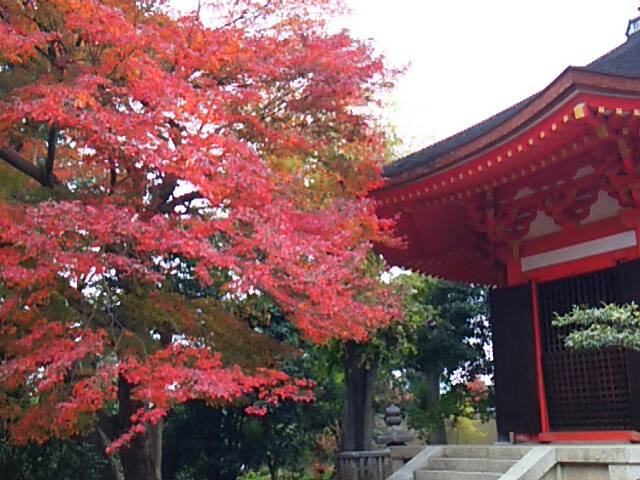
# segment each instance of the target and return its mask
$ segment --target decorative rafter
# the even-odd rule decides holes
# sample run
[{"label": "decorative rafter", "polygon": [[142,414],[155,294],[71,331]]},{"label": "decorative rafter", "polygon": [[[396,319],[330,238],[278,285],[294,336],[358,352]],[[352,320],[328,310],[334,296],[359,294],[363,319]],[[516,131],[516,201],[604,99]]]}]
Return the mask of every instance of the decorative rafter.
[{"label": "decorative rafter", "polygon": [[[574,229],[588,217],[600,191],[604,191],[614,197],[624,207],[640,208],[640,145],[633,141],[639,123],[640,111],[616,108],[592,107],[581,103],[573,109],[574,119],[585,120],[586,131],[581,143],[571,142],[551,154],[547,163],[534,162],[530,168],[503,175],[502,181],[488,185],[479,185],[457,195],[453,201],[464,205],[471,225],[480,235],[483,248],[490,252],[505,252],[516,248],[529,232],[532,223],[539,212],[544,212],[566,231]],[[523,196],[519,195],[524,187],[530,191]]]}]

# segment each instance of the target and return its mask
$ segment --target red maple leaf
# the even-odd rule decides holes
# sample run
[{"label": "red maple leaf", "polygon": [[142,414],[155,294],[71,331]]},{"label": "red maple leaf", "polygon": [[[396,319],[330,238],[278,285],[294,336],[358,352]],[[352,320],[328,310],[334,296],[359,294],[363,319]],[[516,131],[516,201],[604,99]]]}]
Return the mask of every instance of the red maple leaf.
[{"label": "red maple leaf", "polygon": [[[366,107],[379,100],[393,74],[367,43],[354,40],[346,33],[329,34],[324,23],[336,6],[329,0],[215,1],[216,9],[180,15],[168,11],[164,1],[35,0],[0,4],[0,68],[6,81],[0,94],[0,179],[0,232],[0,413],[16,442],[43,441],[52,437],[65,437],[118,420],[110,452],[127,444],[159,422],[174,405],[199,398],[215,405],[253,395],[270,405],[287,399],[310,401],[312,385],[272,370],[245,371],[225,364],[194,317],[196,310],[187,297],[180,305],[184,314],[151,313],[127,308],[127,298],[169,291],[181,265],[191,265],[191,275],[203,288],[219,280],[219,271],[228,273],[220,289],[234,299],[255,291],[272,298],[308,338],[317,343],[336,338],[363,340],[370,331],[399,318],[399,306],[391,291],[367,270],[365,261],[373,242],[390,242],[392,223],[378,219],[368,192],[379,184],[386,139]],[[248,413],[263,414],[264,407],[252,406]]]}]

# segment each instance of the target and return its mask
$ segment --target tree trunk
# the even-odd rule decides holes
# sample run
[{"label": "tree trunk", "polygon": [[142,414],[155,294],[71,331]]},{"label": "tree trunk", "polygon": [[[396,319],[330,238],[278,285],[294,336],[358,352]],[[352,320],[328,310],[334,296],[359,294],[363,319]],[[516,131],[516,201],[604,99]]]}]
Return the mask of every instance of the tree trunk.
[{"label": "tree trunk", "polygon": [[378,371],[378,359],[373,360],[366,364],[361,362],[363,346],[349,341],[346,345],[346,352],[344,364],[346,380],[347,394],[343,420],[343,426],[341,446],[342,451],[362,451],[371,450],[374,424],[373,399],[374,389]]},{"label": "tree trunk", "polygon": [[[106,456],[105,451],[111,442],[100,426],[100,419],[95,429],[83,439],[91,444],[105,457],[107,461],[103,468],[101,469],[100,480],[124,480],[121,467],[117,456]],[[0,478],[3,478],[0,474]]]},{"label": "tree trunk", "polygon": [[270,480],[278,480],[278,467],[275,461],[270,460],[272,459],[267,459],[267,464],[270,476]]},{"label": "tree trunk", "polygon": [[162,480],[161,473],[161,460],[156,457],[157,453],[155,447],[154,437],[162,435],[153,432],[163,429],[160,424],[153,427],[149,427],[147,433],[138,437],[132,441],[130,446],[122,449],[120,456],[124,472],[125,480]]},{"label": "tree trunk", "polygon": [[[161,469],[162,435],[162,421],[155,426],[147,425],[147,432],[142,435],[136,436],[129,446],[124,448],[119,453],[125,480],[162,480]],[[120,377],[118,387],[119,411],[118,415],[122,431],[128,427],[131,415],[141,406],[139,402],[133,401],[130,396],[131,386],[124,379]]]},{"label": "tree trunk", "polygon": [[[426,403],[428,411],[437,412],[440,406],[440,371],[435,371],[431,369],[427,369],[424,373],[424,377],[427,387]],[[430,443],[435,444],[446,444],[447,442],[445,424],[445,419],[434,415],[435,421],[432,433],[431,431]]]}]

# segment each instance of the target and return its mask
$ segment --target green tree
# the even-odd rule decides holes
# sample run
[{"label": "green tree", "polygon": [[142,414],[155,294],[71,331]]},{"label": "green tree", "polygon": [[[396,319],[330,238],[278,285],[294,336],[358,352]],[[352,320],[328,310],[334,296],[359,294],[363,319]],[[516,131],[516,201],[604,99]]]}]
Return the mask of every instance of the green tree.
[{"label": "green tree", "polygon": [[594,308],[588,308],[581,306],[574,306],[571,311],[564,315],[555,315],[553,322],[554,327],[566,329],[565,344],[568,348],[587,350],[592,350],[610,347],[618,347],[630,350],[640,350],[640,308],[633,302],[625,305],[607,304]]},{"label": "green tree", "polygon": [[[347,342],[335,344],[335,352],[344,369],[346,394],[342,424],[341,449],[345,451],[363,451],[372,449],[374,430],[374,412],[376,405],[376,393],[387,400],[388,390],[393,378],[392,372],[398,369],[415,350],[413,340],[417,326],[414,319],[407,319],[403,322],[396,322],[387,328],[379,330],[365,342]],[[379,404],[379,411],[387,406]],[[398,294],[403,294],[399,289]]]},{"label": "green tree", "polygon": [[92,444],[84,440],[78,439],[69,441],[52,440],[42,445],[32,444],[24,446],[14,446],[0,441],[0,478],[15,480],[49,480],[53,479],[76,480],[99,480],[103,478],[101,473],[106,463],[101,451]]},{"label": "green tree", "polygon": [[[465,385],[481,374],[490,375],[492,371],[492,364],[487,358],[485,350],[490,344],[490,331],[487,319],[488,311],[485,288],[477,286],[452,283],[417,274],[399,276],[396,281],[405,289],[405,313],[408,322],[419,325],[415,333],[413,355],[406,359],[414,401],[408,407],[411,426],[428,433],[429,440],[434,443],[446,443],[445,419],[452,416],[468,415],[470,406],[474,410],[486,406],[486,401],[475,398]],[[441,397],[441,388],[443,384],[449,387],[448,393]]]}]

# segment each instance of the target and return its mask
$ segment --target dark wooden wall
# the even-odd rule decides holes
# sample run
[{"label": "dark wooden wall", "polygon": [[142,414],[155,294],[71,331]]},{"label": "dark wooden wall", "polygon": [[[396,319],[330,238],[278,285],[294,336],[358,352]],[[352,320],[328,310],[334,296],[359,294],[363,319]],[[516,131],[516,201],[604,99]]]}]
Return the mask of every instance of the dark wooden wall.
[{"label": "dark wooden wall", "polygon": [[[623,263],[617,267],[620,281],[620,294],[619,303],[627,303],[633,301],[640,305],[640,260],[635,261]],[[634,430],[640,430],[640,352],[628,352],[628,363],[631,404],[631,425]]]},{"label": "dark wooden wall", "polygon": [[[501,288],[490,291],[489,299],[491,312],[490,319],[492,330],[496,396],[497,424],[499,439],[508,440],[510,432],[525,434],[537,434],[541,431],[540,411],[536,371],[536,356],[531,285]],[[543,363],[545,367],[545,388],[548,392],[547,404],[550,409],[556,408],[556,413],[550,411],[551,430],[596,430],[619,429],[620,425],[603,425],[598,428],[593,428],[606,420],[606,415],[600,420],[590,413],[589,408],[601,411],[604,407],[600,403],[606,399],[598,392],[591,396],[599,400],[592,405],[587,394],[587,403],[573,406],[566,402],[581,402],[571,391],[588,389],[601,390],[597,385],[573,385],[580,377],[566,372],[561,378],[571,378],[572,384],[567,388],[556,389],[547,382],[558,381],[559,377],[550,374],[554,355],[577,356],[590,354],[556,351],[546,342],[543,346]],[[607,301],[622,303],[633,301],[640,304],[640,260],[622,264],[608,272],[589,274],[608,279]],[[625,421],[625,427],[640,431],[640,352],[627,352],[623,358],[628,378],[628,394],[624,409],[630,413],[630,420]],[[560,295],[568,300],[577,295],[576,300],[582,303],[583,299],[592,296],[583,285],[582,279],[578,279],[581,284],[577,287],[570,282],[564,288],[558,281],[559,292],[546,292],[554,288],[553,281],[539,286],[539,295]],[[556,309],[556,302],[546,306],[541,305],[542,341],[552,342],[550,332],[545,332],[550,328],[545,308]],[[569,413],[582,409],[587,417],[582,425],[580,419],[574,415],[564,423],[561,410],[551,405],[550,401],[562,404]],[[576,362],[574,358],[564,369],[572,369]],[[591,280],[585,277],[586,282],[602,282],[603,280]],[[590,298],[589,305],[599,303]],[[563,399],[567,390],[571,398]],[[604,353],[599,356],[615,357]],[[616,292],[608,292],[612,287]],[[595,363],[591,368],[598,368]],[[595,381],[597,374],[591,378]]]},{"label": "dark wooden wall", "polygon": [[496,397],[497,427],[499,440],[509,440],[509,432],[538,434],[540,430],[540,419],[536,373],[535,343],[532,302],[530,286],[526,285],[492,290],[489,297],[495,374],[494,378]]}]

